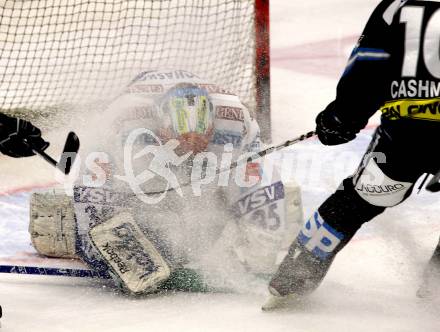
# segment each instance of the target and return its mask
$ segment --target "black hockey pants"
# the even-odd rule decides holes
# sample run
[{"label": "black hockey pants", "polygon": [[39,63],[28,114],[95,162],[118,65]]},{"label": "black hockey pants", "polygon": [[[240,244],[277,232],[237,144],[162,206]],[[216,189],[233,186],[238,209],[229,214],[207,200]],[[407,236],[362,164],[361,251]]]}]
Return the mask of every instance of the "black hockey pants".
[{"label": "black hockey pants", "polygon": [[305,224],[290,249],[270,284],[271,290],[274,294],[285,295],[290,293],[305,294],[316,289],[326,274],[335,256],[350,240],[361,226],[383,212],[386,208],[400,204],[411,194],[414,184],[423,173],[434,173],[438,171],[440,164],[437,155],[433,156],[430,144],[437,144],[439,140],[429,140],[434,137],[435,132],[427,132],[423,138],[429,141],[416,141],[422,137],[405,137],[405,131],[395,127],[380,126],[376,131],[360,166],[354,175],[344,180],[339,189],[325,201]]}]

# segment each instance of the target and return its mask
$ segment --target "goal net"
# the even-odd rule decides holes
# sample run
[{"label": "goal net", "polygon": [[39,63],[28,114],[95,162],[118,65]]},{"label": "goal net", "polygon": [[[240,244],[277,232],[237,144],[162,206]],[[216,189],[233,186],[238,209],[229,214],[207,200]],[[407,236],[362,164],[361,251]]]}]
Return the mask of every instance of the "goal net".
[{"label": "goal net", "polygon": [[151,69],[171,68],[187,70],[237,93],[256,115],[266,139],[270,137],[269,101],[268,4],[268,0],[58,0],[0,0],[0,110],[25,109],[35,111],[49,108],[62,109],[85,107],[103,107],[105,101],[118,94],[139,72]]}]

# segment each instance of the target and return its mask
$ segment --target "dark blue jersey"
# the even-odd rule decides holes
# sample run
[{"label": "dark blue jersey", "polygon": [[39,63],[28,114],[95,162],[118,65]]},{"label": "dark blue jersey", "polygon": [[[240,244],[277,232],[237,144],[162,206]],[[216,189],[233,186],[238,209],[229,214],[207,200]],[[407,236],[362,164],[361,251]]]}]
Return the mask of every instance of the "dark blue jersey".
[{"label": "dark blue jersey", "polygon": [[382,125],[388,127],[396,127],[419,131],[423,129],[440,131],[440,1],[403,0],[384,0],[377,7],[371,16],[358,42],[351,55],[337,88],[337,96],[332,108],[339,119],[357,129],[363,128],[371,116],[379,109],[382,113]]}]

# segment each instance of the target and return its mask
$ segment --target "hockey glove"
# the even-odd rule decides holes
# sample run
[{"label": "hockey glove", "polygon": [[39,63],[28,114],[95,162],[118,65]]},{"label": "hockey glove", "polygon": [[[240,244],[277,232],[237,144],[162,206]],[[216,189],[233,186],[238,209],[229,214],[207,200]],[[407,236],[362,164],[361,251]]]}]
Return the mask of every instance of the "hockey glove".
[{"label": "hockey glove", "polygon": [[2,114],[0,114],[0,152],[14,158],[26,157],[35,155],[33,149],[44,151],[49,145],[49,143],[42,139],[40,130],[29,122],[21,119],[12,117]]},{"label": "hockey glove", "polygon": [[343,144],[348,142],[354,139],[359,130],[353,129],[352,126],[343,123],[335,114],[334,110],[332,109],[334,106],[334,101],[323,111],[319,113],[316,119],[316,132],[320,141],[325,145],[334,145]]}]

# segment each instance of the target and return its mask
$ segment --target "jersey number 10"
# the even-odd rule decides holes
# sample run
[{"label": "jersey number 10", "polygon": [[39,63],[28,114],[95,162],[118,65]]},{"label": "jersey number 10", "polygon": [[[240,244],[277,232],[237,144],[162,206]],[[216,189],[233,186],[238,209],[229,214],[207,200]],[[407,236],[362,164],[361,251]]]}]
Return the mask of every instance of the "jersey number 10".
[{"label": "jersey number 10", "polygon": [[[402,8],[400,20],[401,23],[406,23],[405,48],[405,54],[403,63],[402,74],[403,77],[416,77],[417,73],[417,68],[421,51],[422,51],[424,62],[428,71],[436,78],[440,78],[440,56],[439,52],[440,48],[440,10],[437,10],[429,19],[426,25],[424,37],[422,36],[423,24],[423,19],[425,8],[417,6],[410,6]],[[423,37],[423,50],[421,50],[421,43]]]}]

